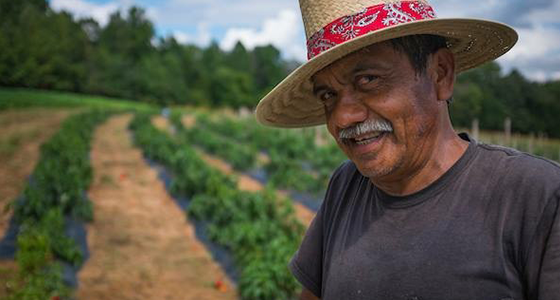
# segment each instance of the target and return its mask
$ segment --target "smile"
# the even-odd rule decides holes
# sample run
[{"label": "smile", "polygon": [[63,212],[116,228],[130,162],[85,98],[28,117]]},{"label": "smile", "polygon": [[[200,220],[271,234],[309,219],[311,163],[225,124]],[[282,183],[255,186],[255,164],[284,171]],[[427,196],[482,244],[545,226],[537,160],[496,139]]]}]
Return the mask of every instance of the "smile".
[{"label": "smile", "polygon": [[371,143],[378,139],[383,135],[385,134],[385,132],[375,131],[377,132],[372,132],[367,134],[363,136],[352,139],[354,143],[358,144],[359,145],[366,145]]},{"label": "smile", "polygon": [[367,146],[378,142],[388,133],[390,132],[387,131],[370,131],[370,132],[362,134],[356,137],[348,138],[341,139],[342,142],[348,146],[353,147],[360,148],[364,148],[364,146]]}]

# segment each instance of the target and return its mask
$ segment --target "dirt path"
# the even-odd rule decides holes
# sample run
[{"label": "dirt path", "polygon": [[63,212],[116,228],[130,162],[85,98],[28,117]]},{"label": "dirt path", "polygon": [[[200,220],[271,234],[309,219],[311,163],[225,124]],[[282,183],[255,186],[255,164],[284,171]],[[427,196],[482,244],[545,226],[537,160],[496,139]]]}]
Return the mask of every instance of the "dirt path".
[{"label": "dirt path", "polygon": [[173,132],[173,127],[171,123],[165,117],[161,116],[154,116],[156,117],[152,117],[152,124],[157,128],[162,131],[169,132]]},{"label": "dirt path", "polygon": [[64,120],[72,113],[78,112],[77,110],[36,108],[27,110],[11,110],[0,113],[0,236],[4,236],[4,234],[7,229],[11,213],[9,210],[4,212],[5,206],[21,194],[25,185],[28,176],[31,174],[40,155],[40,146],[50,138],[53,134],[57,132]]},{"label": "dirt path", "polygon": [[[96,130],[92,151],[92,165],[94,169],[94,181],[88,194],[94,205],[95,220],[88,228],[88,240],[91,256],[79,274],[80,287],[76,295],[79,300],[97,300],[101,299],[122,300],[144,299],[173,300],[236,299],[234,290],[222,271],[195,236],[193,227],[186,220],[186,215],[173,201],[167,193],[163,184],[157,177],[157,173],[144,162],[140,150],[133,148],[131,138],[126,128],[131,119],[130,115],[114,117]],[[225,284],[220,288],[216,288],[216,280]]]}]

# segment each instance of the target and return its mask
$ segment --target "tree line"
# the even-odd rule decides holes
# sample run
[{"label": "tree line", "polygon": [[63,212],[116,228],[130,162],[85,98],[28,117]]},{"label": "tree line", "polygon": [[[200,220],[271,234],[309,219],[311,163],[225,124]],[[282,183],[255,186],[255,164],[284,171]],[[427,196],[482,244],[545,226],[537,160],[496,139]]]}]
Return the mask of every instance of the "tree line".
[{"label": "tree line", "polygon": [[[248,50],[240,42],[230,51],[224,51],[214,42],[206,47],[180,44],[173,37],[157,38],[153,25],[142,8],[132,7],[126,13],[114,12],[105,26],[90,18],[76,20],[69,12],[54,12],[45,0],[0,1],[0,86],[48,89],[102,95],[165,105],[178,104],[241,107],[254,107],[259,99],[296,67],[297,63],[282,59],[279,50],[272,46],[263,46]],[[497,63],[493,62],[460,75],[457,80],[454,100],[450,107],[452,119],[456,126],[469,127],[473,119],[478,119],[482,129],[502,130],[505,118],[511,118],[513,130],[519,132],[540,132],[553,137],[560,137],[560,81],[539,83],[528,80],[516,70],[504,75]]]},{"label": "tree line", "polygon": [[102,26],[92,18],[75,20],[69,12],[54,12],[45,0],[0,0],[0,79],[1,86],[38,88],[103,95],[166,105],[171,104],[183,104],[217,106],[226,105],[234,107],[253,106],[260,96],[269,90],[287,74],[292,63],[282,60],[278,49],[272,46],[262,46],[249,51],[239,42],[230,52],[223,52],[215,42],[205,48],[180,44],[172,37],[160,38],[156,37],[153,23],[147,18],[144,10],[138,7],[132,7],[126,13],[116,12],[111,15],[107,24]]}]

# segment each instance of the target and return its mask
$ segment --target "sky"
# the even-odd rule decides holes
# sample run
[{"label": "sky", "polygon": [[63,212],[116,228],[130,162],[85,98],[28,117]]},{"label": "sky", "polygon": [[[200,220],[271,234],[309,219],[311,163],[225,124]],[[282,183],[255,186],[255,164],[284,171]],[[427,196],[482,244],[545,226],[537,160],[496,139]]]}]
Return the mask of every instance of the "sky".
[{"label": "sky", "polygon": [[[148,17],[154,24],[157,35],[161,37],[174,36],[179,42],[206,46],[212,41],[216,41],[224,51],[232,49],[236,42],[240,41],[249,49],[262,45],[271,44],[280,49],[284,58],[297,60],[303,63],[306,59],[305,36],[298,1],[294,0],[103,0],[50,0],[51,7],[57,11],[63,10],[71,12],[76,18],[93,17],[102,25],[106,24],[110,14],[117,10],[125,11],[131,6],[135,5],[144,8]],[[439,18],[456,17],[479,18],[494,20],[511,25],[518,33],[520,38],[516,46],[498,60],[505,73],[516,67],[528,78],[538,81],[560,79],[560,0],[431,0],[431,4],[434,8]]]}]

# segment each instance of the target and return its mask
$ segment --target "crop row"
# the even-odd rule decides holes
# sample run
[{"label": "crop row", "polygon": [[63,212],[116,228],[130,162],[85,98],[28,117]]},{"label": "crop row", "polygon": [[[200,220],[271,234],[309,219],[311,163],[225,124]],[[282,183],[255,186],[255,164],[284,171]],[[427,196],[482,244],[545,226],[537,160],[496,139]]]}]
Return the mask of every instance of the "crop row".
[{"label": "crop row", "polygon": [[83,255],[73,240],[64,234],[66,218],[81,221],[90,221],[94,218],[91,204],[87,201],[85,193],[92,179],[92,171],[89,159],[90,144],[93,131],[96,125],[105,120],[108,114],[102,111],[93,111],[70,117],[64,122],[61,129],[47,142],[42,145],[40,159],[33,172],[31,178],[25,188],[22,197],[13,203],[14,217],[19,227],[16,258],[19,270],[14,289],[11,293],[11,299],[49,299],[53,297],[64,297],[69,295],[69,290],[63,282],[60,261],[79,266],[83,261]]},{"label": "crop row", "polygon": [[137,115],[131,124],[131,128],[134,132],[135,142],[143,151],[145,156],[162,164],[174,174],[171,189],[175,196],[191,198],[191,202],[188,209],[188,216],[203,221],[207,224],[207,231],[210,238],[232,252],[239,274],[239,296],[245,300],[257,300],[290,299],[294,297],[299,287],[287,268],[287,263],[299,245],[304,227],[296,220],[291,201],[276,197],[275,193],[269,190],[257,193],[238,191],[235,178],[224,174],[206,164],[193,149],[189,141],[184,138],[175,138],[155,128],[151,123],[149,115]]},{"label": "crop row", "polygon": [[[270,128],[259,125],[252,119],[243,119],[235,120],[231,118],[222,118],[214,121],[210,116],[200,113],[197,117],[197,131],[212,132],[214,136],[220,137],[229,143],[222,146],[227,149],[235,145],[257,150],[268,154],[269,162],[265,167],[271,183],[280,187],[317,194],[325,190],[329,178],[334,169],[342,163],[346,158],[334,142],[319,146],[315,144],[315,137],[316,131],[312,129],[280,129]],[[200,139],[193,139],[197,143],[204,143],[202,135]]]},{"label": "crop row", "polygon": [[201,147],[207,152],[225,159],[236,169],[244,171],[248,170],[255,166],[258,150],[254,147],[250,145],[241,145],[236,143],[232,143],[228,138],[214,132],[204,127],[198,126],[191,128],[185,128],[182,123],[180,114],[172,114],[171,119],[172,123],[178,130],[178,134]]}]

